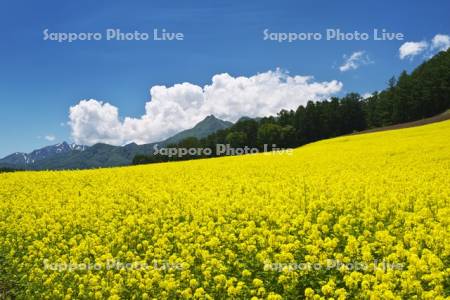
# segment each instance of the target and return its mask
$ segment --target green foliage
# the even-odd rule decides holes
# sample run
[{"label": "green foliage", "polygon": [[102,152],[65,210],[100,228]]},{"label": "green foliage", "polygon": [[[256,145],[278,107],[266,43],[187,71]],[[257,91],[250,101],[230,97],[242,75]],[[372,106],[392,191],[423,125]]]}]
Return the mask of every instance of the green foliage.
[{"label": "green foliage", "polygon": [[228,133],[225,139],[226,143],[231,145],[231,147],[244,147],[246,144],[247,137],[245,132],[239,131],[234,131],[236,132],[232,132]]},{"label": "green foliage", "polygon": [[429,60],[425,62],[418,67],[409,75],[405,70],[400,75],[396,81],[394,77],[388,82],[389,87],[380,93],[375,94],[365,101],[366,118],[369,128],[384,126],[417,120],[433,116],[442,112],[450,107],[450,49],[439,53]]}]

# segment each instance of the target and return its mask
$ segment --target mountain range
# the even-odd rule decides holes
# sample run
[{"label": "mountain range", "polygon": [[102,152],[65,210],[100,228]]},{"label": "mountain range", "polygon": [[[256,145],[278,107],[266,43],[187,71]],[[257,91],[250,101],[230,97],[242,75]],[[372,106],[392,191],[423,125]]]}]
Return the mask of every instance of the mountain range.
[{"label": "mountain range", "polygon": [[219,130],[228,128],[234,124],[217,118],[213,115],[210,115],[190,129],[184,130],[165,140],[153,143],[138,145],[133,143],[123,146],[116,146],[100,143],[90,146],[71,144],[65,142],[35,150],[30,153],[23,153],[17,152],[0,159],[0,168],[39,170],[47,169],[51,170],[70,169],[83,169],[129,165],[137,154],[148,154],[153,152],[153,149],[156,144],[161,147],[176,143],[188,137],[202,138]]},{"label": "mountain range", "polygon": [[7,156],[0,160],[1,163],[12,165],[32,165],[39,161],[61,154],[77,151],[81,152],[87,149],[88,147],[83,145],[71,144],[63,142],[36,150],[29,153],[25,153],[17,152]]}]

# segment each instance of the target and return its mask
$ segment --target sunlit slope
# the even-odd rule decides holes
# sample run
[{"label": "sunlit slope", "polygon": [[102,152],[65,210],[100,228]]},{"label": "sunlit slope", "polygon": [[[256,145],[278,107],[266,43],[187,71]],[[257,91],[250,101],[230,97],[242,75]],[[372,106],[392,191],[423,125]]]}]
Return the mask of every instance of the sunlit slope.
[{"label": "sunlit slope", "polygon": [[[393,299],[397,297],[408,298],[438,299],[450,295],[450,143],[450,120],[420,127],[330,139],[296,149],[293,155],[253,155],[100,170],[57,172],[26,172],[0,175],[0,288],[15,294],[19,298],[29,298],[39,294],[50,299],[66,298],[97,299],[195,298],[300,299],[304,297]],[[145,268],[128,267],[121,270],[110,262],[147,264]],[[79,266],[77,270],[56,270],[54,266]],[[80,263],[99,266],[97,270],[85,271]],[[351,264],[365,267],[352,270]],[[383,260],[388,267],[379,267]],[[314,264],[320,268],[306,267]]]}]

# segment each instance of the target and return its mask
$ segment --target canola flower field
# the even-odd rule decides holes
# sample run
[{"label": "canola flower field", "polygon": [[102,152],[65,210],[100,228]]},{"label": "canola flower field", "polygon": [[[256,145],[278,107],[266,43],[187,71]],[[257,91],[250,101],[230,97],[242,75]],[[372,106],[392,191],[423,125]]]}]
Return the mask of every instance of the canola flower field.
[{"label": "canola flower field", "polygon": [[450,299],[450,120],[420,127],[362,135],[346,136],[314,143],[294,150],[293,155],[252,155],[98,170],[50,172],[23,172],[0,175],[0,289],[5,297],[20,299]]}]

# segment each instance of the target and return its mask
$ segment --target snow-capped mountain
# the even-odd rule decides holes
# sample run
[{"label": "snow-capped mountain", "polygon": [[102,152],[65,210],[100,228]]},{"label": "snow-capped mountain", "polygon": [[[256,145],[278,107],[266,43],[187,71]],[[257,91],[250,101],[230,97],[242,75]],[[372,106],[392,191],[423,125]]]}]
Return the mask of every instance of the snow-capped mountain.
[{"label": "snow-capped mountain", "polygon": [[148,154],[153,152],[156,144],[163,146],[172,143],[177,143],[182,140],[189,137],[202,138],[219,130],[227,128],[233,125],[233,123],[221,120],[212,115],[210,115],[190,129],[185,130],[163,141],[153,143],[138,145],[133,143],[123,146],[114,146],[100,143],[90,146],[86,146],[74,144],[69,144],[65,142],[36,150],[30,153],[14,153],[0,160],[0,168],[31,170],[49,170],[72,169],[83,169],[130,165],[137,154]]},{"label": "snow-capped mountain", "polygon": [[49,158],[59,154],[75,151],[81,152],[86,150],[89,147],[87,146],[75,144],[71,144],[64,142],[60,143],[35,150],[29,153],[25,153],[17,152],[0,159],[0,163],[14,165],[31,165],[41,160]]}]

